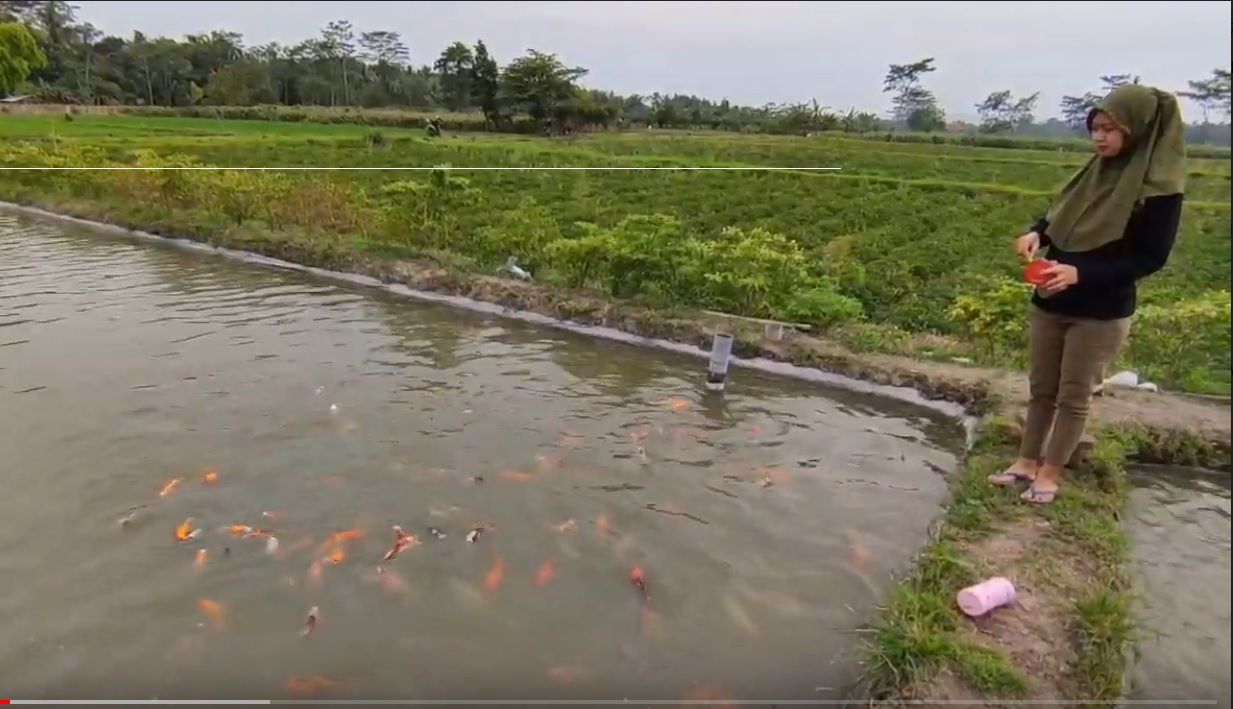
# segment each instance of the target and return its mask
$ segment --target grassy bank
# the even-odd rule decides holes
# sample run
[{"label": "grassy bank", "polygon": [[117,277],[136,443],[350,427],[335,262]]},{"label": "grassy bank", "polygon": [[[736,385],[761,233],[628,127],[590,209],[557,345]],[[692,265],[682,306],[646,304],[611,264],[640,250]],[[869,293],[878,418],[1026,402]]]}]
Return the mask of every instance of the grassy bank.
[{"label": "grassy bank", "polygon": [[[1023,376],[1014,370],[1022,350],[1024,289],[1007,242],[1044,206],[1050,184],[1064,179],[1080,157],[1073,154],[819,139],[607,136],[565,141],[482,137],[432,141],[396,130],[375,133],[367,127],[200,121],[164,118],[90,117],[68,123],[52,138],[28,123],[0,123],[14,140],[0,150],[0,166],[282,167],[774,166],[788,169],[756,172],[334,171],[11,171],[0,173],[0,199],[325,267],[659,337],[704,345],[718,326],[736,334],[738,355],[762,355],[881,383],[914,386],[929,396],[957,401],[986,416],[982,441],[953,479],[947,515],[912,575],[896,586],[874,630],[867,665],[870,692],[881,699],[1114,698],[1121,694],[1125,652],[1133,636],[1125,540],[1119,521],[1126,494],[1122,463],[1127,459],[1228,466],[1229,411],[1170,395],[1123,394],[1097,404],[1098,443],[1052,506],[1026,508],[1011,492],[984,485],[984,476],[1005,464],[1015,434],[1012,414],[1024,397]],[[1144,304],[1125,363],[1166,385],[1200,391],[1228,391],[1230,274],[1228,163],[1196,160],[1181,246],[1169,268],[1144,287]],[[961,618],[952,603],[956,589],[995,572],[1015,578],[1025,605],[977,624]],[[809,323],[813,333],[767,343],[757,325],[705,316],[704,310]],[[511,253],[536,274],[532,284],[489,275]],[[803,170],[832,160],[844,167],[839,174]]]},{"label": "grassy bank", "polygon": [[[429,140],[416,132],[330,124],[87,116],[68,122],[13,116],[0,124],[0,132],[14,139],[0,153],[2,166],[196,166],[322,168],[454,167],[434,172],[310,170],[294,172],[6,172],[7,195],[32,194],[100,203],[135,223],[158,223],[174,212],[203,232],[245,225],[274,239],[307,239],[358,261],[429,258],[455,271],[491,273],[512,254],[543,284],[661,307],[686,307],[802,322],[857,350],[1010,367],[1021,365],[1024,287],[1008,243],[1045,205],[1049,193],[1083,158],[1073,153],[831,139],[697,135],[600,135],[569,140],[476,136]],[[1144,284],[1140,322],[1122,363],[1166,387],[1220,395],[1229,393],[1229,162],[1193,160],[1183,238],[1168,269]],[[618,167],[625,171],[466,171],[472,167]],[[628,167],[781,167],[776,171],[642,171]],[[841,172],[809,172],[810,167],[843,167]]]},{"label": "grassy bank", "polygon": [[[1095,444],[1072,469],[1062,495],[1053,504],[1037,508],[1018,501],[1019,490],[989,486],[986,477],[1003,469],[1013,453],[1020,429],[1003,416],[993,415],[984,421],[982,438],[952,482],[948,512],[914,569],[895,589],[878,620],[866,659],[868,691],[879,700],[944,699],[994,704],[1000,699],[1116,701],[1125,695],[1127,663],[1139,630],[1133,614],[1134,590],[1128,571],[1128,538],[1120,520],[1129,492],[1123,465],[1136,457],[1226,469],[1229,464],[1228,449],[1194,432],[1170,432],[1129,422],[1105,423],[1095,433]],[[993,576],[1011,577],[1019,592],[1018,607],[977,621],[964,618],[955,605],[955,590]]]}]

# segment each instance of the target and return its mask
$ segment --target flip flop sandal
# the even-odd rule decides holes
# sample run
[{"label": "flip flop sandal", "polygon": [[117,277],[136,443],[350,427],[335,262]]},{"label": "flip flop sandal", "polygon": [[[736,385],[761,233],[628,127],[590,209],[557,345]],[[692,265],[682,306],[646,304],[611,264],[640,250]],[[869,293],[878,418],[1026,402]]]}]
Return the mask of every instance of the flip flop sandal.
[{"label": "flip flop sandal", "polygon": [[1038,489],[1033,485],[1021,495],[1021,499],[1030,503],[1037,504],[1049,504],[1053,502],[1058,494],[1058,490],[1046,490]]},{"label": "flip flop sandal", "polygon": [[988,476],[987,481],[992,484],[1000,486],[1011,486],[1020,483],[1033,483],[1034,477],[1017,471],[1009,470],[1008,470]]}]

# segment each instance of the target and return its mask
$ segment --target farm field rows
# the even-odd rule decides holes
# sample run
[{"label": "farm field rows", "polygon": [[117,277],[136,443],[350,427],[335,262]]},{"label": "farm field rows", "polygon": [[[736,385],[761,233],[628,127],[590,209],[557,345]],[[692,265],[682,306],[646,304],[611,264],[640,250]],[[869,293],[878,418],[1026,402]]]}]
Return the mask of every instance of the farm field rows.
[{"label": "farm field rows", "polygon": [[[6,167],[54,164],[319,168],[455,168],[440,172],[312,170],[277,172],[8,172],[0,196],[11,199],[56,196],[93,200],[120,209],[172,212],[218,230],[251,223],[275,232],[307,232],[373,258],[433,256],[461,269],[489,273],[513,254],[543,282],[603,291],[607,296],[810,322],[861,348],[1017,364],[1021,347],[1021,307],[1025,295],[1009,242],[1045,208],[1049,194],[1085,157],[1068,151],[1001,149],[823,137],[807,138],[645,132],[556,139],[459,133],[431,141],[418,130],[351,125],[121,116],[12,116],[0,121],[0,159]],[[1230,161],[1192,158],[1183,233],[1168,268],[1144,284],[1142,318],[1126,360],[1157,381],[1190,390],[1227,393],[1229,383]],[[632,168],[681,166],[787,168],[755,171],[651,171]],[[466,170],[485,167],[623,167],[623,171]],[[841,167],[837,172],[809,171],[819,167]]]}]

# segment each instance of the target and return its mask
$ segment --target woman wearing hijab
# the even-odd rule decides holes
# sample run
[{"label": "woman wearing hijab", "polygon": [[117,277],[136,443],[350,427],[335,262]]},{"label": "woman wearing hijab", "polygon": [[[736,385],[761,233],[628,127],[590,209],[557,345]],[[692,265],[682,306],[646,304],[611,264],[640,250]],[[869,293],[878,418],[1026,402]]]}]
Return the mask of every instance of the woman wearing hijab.
[{"label": "woman wearing hijab", "polygon": [[989,477],[993,484],[1030,483],[1022,499],[1041,504],[1054,501],[1063,470],[1082,438],[1094,389],[1126,340],[1136,305],[1136,282],[1164,268],[1173,247],[1180,222],[1186,172],[1185,131],[1176,96],[1150,87],[1132,84],[1114,89],[1086,118],[1096,154],[1066,183],[1045,214],[1028,233],[1016,238],[1016,251],[1028,261],[1045,248],[1051,266],[1045,273],[1048,280],[1033,293],[1029,317],[1030,400],[1017,460],[1005,472]]}]

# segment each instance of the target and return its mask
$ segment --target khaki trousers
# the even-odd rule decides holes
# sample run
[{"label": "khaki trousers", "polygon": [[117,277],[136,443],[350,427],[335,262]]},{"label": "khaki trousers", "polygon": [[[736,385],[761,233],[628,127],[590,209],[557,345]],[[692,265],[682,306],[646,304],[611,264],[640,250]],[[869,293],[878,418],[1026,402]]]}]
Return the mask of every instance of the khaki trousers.
[{"label": "khaki trousers", "polygon": [[1103,379],[1105,370],[1113,361],[1128,337],[1131,318],[1108,321],[1069,317],[1047,313],[1032,304],[1029,314],[1029,381],[1030,395],[1024,432],[1019,453],[1022,458],[1040,460],[1046,465],[1062,467],[1069,462],[1083,435],[1094,390]]}]

